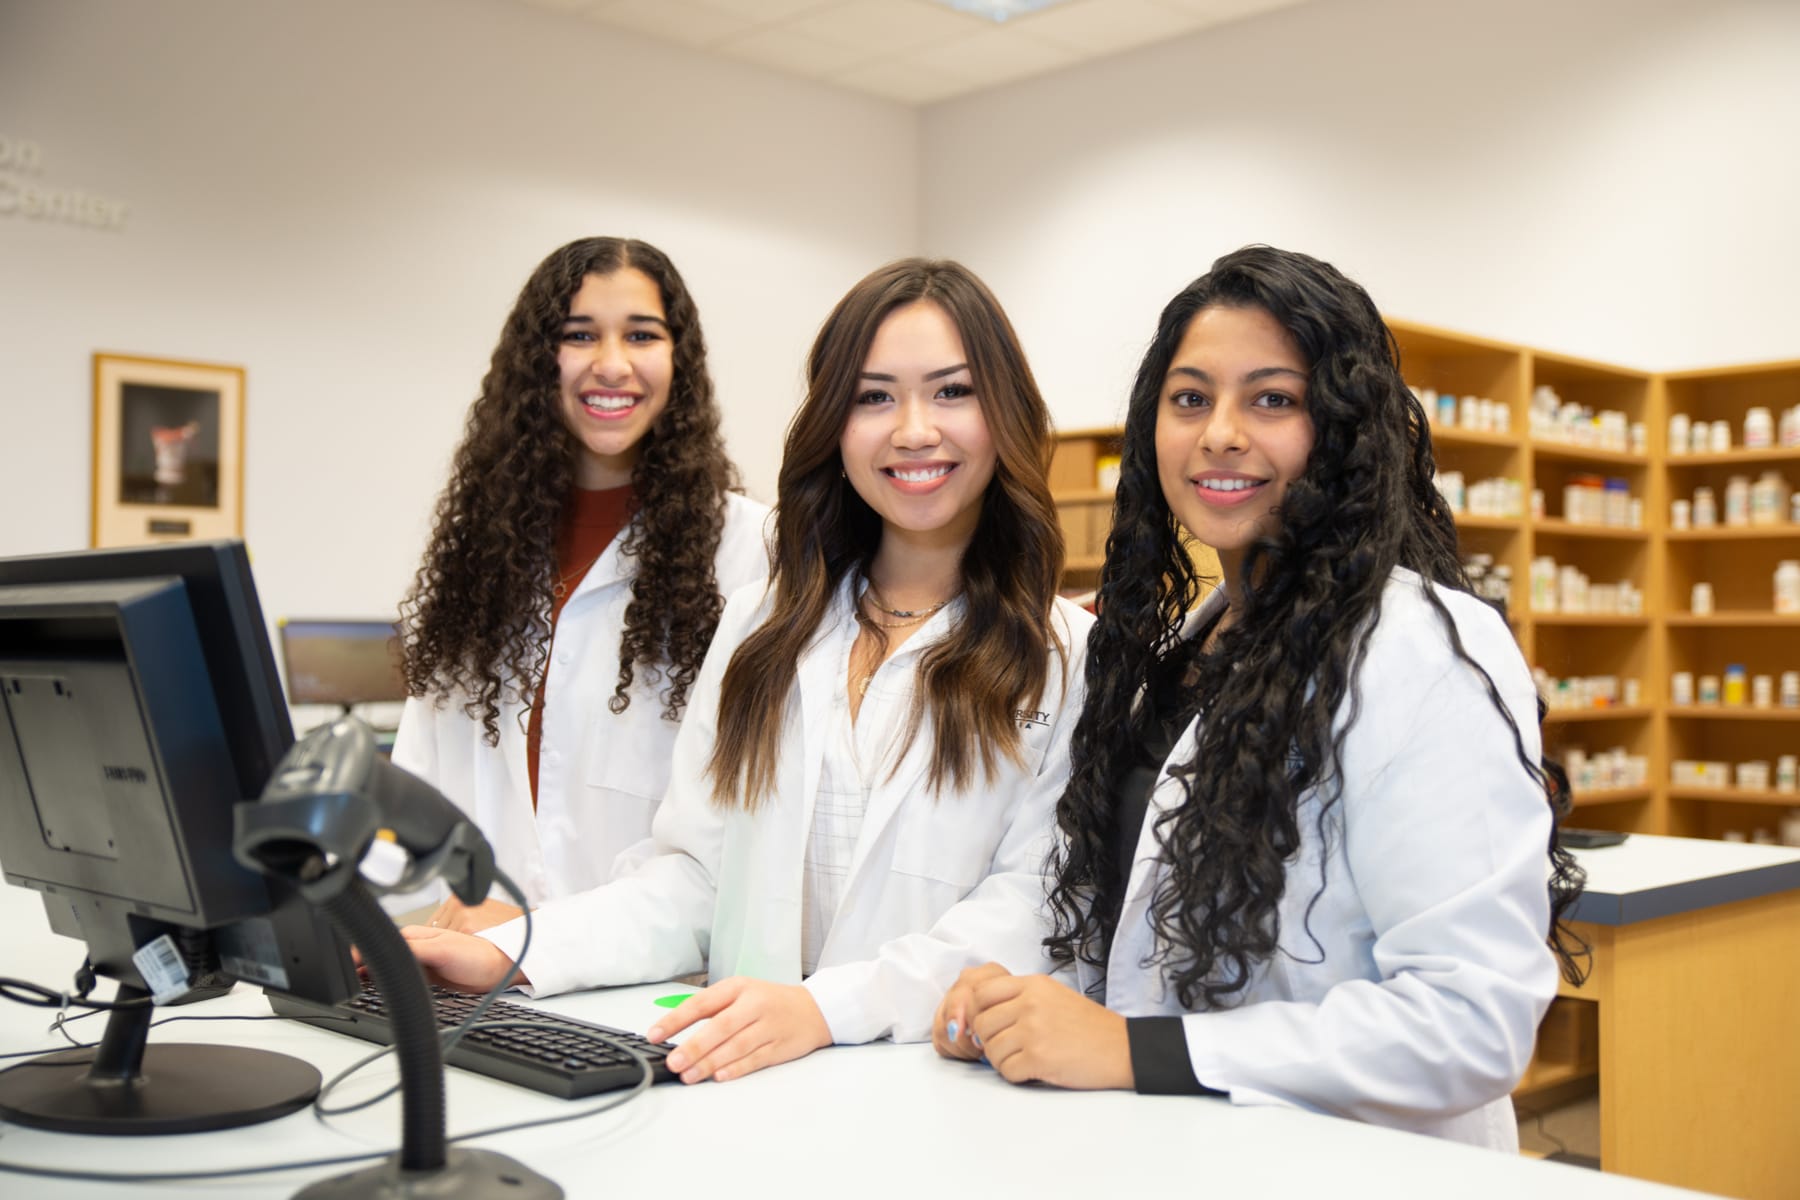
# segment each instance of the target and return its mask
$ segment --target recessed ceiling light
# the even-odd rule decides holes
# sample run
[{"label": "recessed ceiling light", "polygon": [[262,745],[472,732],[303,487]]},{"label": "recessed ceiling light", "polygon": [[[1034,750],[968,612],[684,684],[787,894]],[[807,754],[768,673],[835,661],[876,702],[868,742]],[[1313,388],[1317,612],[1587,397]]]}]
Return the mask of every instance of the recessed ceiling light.
[{"label": "recessed ceiling light", "polygon": [[1062,4],[1068,0],[932,0],[939,5],[998,23],[1004,22],[1011,18],[1026,15]]}]

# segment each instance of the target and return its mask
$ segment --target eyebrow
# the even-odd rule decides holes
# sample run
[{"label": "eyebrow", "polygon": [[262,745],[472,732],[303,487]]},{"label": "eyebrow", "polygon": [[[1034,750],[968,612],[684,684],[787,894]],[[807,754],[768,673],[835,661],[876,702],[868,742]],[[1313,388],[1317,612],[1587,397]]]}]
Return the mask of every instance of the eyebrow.
[{"label": "eyebrow", "polygon": [[[922,379],[928,382],[949,376],[968,369],[968,363],[961,363],[940,369],[923,375]],[[866,371],[861,373],[861,379],[885,382],[897,382],[897,377],[893,375]]]},{"label": "eyebrow", "polygon": [[[631,314],[626,317],[626,323],[651,323],[667,329],[669,324],[662,318],[651,314]],[[594,318],[583,315],[571,314],[565,317],[564,324],[594,324]]]},{"label": "eyebrow", "polygon": [[[1255,369],[1245,374],[1240,382],[1255,382],[1275,376],[1291,376],[1306,382],[1308,378],[1307,373],[1296,369],[1278,366],[1269,366]],[[1213,382],[1211,376],[1205,371],[1192,367],[1179,366],[1169,369],[1167,376],[1179,375],[1191,377],[1208,384]]]}]

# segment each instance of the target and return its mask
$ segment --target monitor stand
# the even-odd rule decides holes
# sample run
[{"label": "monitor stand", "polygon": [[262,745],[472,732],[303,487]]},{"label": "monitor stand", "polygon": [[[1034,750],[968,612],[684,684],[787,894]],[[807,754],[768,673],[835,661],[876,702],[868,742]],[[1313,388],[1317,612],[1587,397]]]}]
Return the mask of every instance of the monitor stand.
[{"label": "monitor stand", "polygon": [[[205,1044],[145,1044],[153,1008],[147,1004],[113,1011],[99,1046],[45,1054],[0,1072],[0,1118],[19,1124],[62,1132],[109,1135],[147,1135],[204,1132],[254,1124],[295,1112],[313,1101],[321,1086],[321,1074],[310,1064],[288,1055],[264,1050]],[[144,990],[122,984],[117,993],[120,1001],[148,996]]]}]

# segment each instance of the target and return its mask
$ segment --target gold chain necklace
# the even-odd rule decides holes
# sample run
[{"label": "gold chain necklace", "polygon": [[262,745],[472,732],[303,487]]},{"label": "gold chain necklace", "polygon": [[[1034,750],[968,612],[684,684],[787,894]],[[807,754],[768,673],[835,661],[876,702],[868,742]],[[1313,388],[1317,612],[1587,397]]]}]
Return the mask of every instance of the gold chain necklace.
[{"label": "gold chain necklace", "polygon": [[601,551],[590,559],[587,563],[557,579],[552,587],[553,596],[560,601],[568,595],[569,589],[568,585],[571,580],[578,580],[586,574],[597,562],[599,557],[606,551],[604,546]]}]

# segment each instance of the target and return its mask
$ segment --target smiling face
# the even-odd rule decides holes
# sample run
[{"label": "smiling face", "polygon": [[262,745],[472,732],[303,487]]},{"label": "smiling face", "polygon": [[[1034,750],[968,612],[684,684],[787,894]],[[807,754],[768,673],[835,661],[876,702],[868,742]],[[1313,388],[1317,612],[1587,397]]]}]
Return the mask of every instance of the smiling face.
[{"label": "smiling face", "polygon": [[589,274],[570,302],[558,352],[561,416],[578,443],[576,478],[578,486],[591,489],[621,486],[629,482],[640,444],[667,405],[673,372],[673,344],[660,291],[655,281],[637,268],[625,267],[607,274]]},{"label": "smiling face", "polygon": [[895,536],[923,544],[967,545],[979,520],[982,497],[996,469],[997,455],[985,421],[960,333],[946,311],[934,301],[920,300],[895,309],[882,321],[872,341],[839,443],[845,474],[856,491],[884,521],[884,538]]},{"label": "smiling face", "polygon": [[1314,441],[1314,426],[1306,406],[1309,371],[1300,350],[1287,330],[1261,308],[1209,307],[1191,320],[1166,374],[1158,406],[1155,439],[1159,479],[1168,505],[1189,534],[1217,551],[1228,581],[1237,582],[1244,554],[1257,537],[1276,532],[1280,523],[1279,509],[1288,485],[1304,472]]}]

